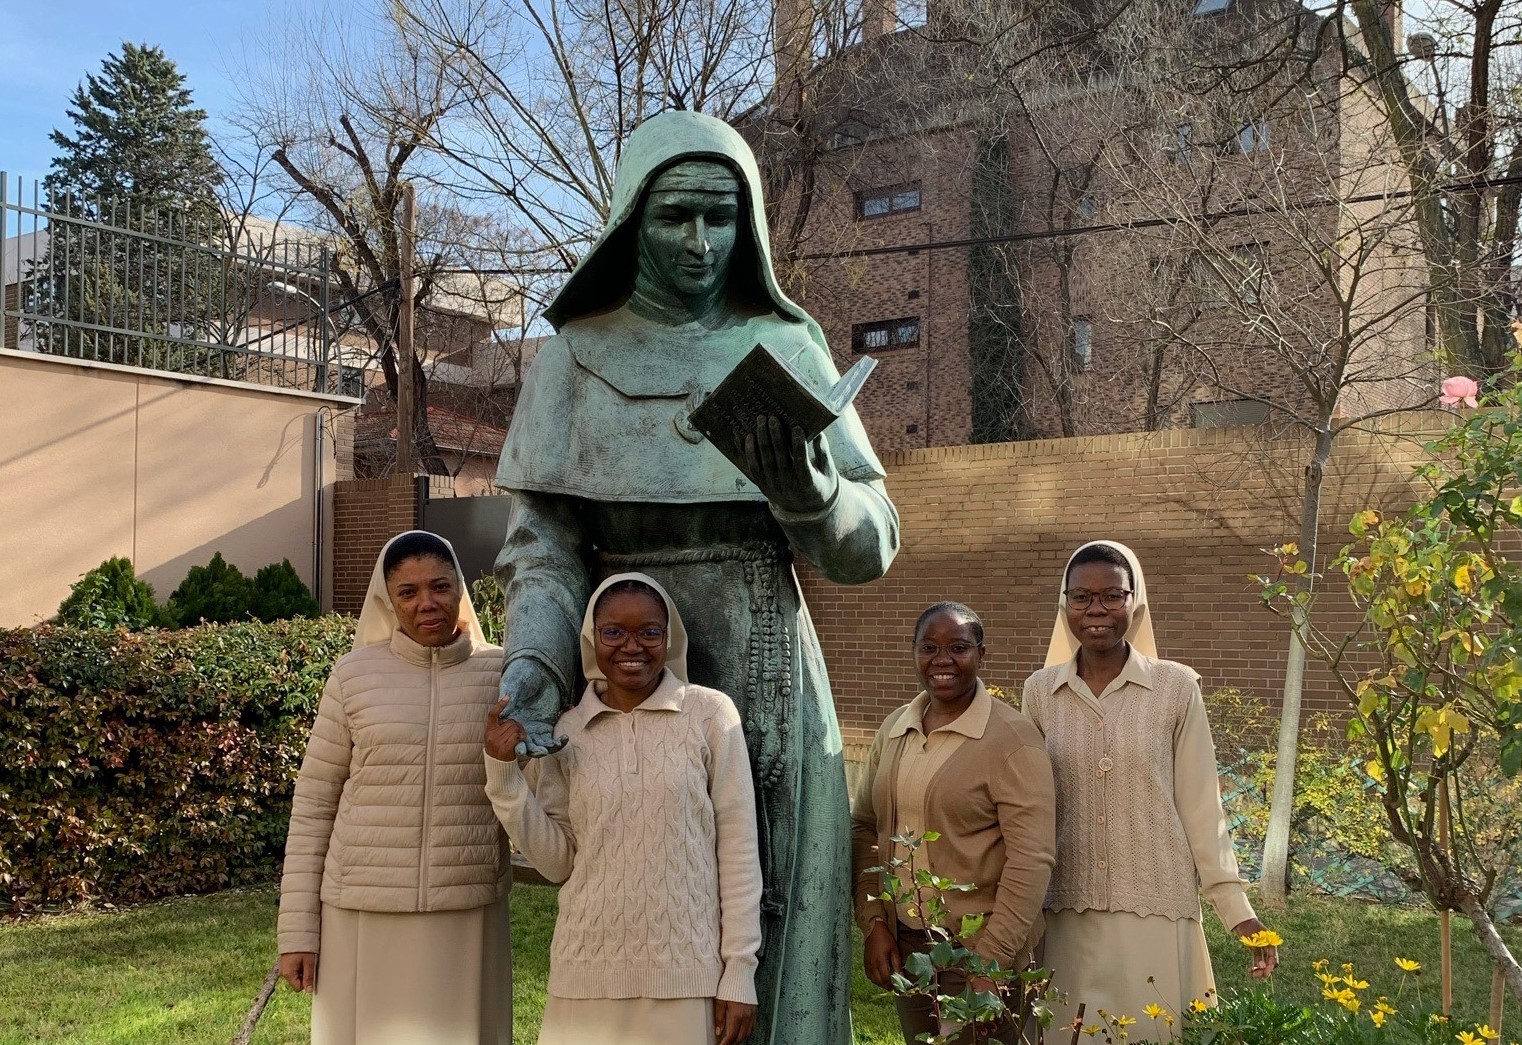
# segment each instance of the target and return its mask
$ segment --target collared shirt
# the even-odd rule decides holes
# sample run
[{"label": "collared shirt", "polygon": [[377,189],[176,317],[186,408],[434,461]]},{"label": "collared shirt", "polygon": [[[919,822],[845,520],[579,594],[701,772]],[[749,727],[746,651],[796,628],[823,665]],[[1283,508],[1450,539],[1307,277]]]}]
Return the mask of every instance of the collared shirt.
[{"label": "collared shirt", "polygon": [[[642,731],[641,720],[651,713],[681,712],[683,705],[685,685],[667,670],[654,691],[640,704],[626,714],[605,704],[600,698],[596,684],[589,686],[573,713],[588,730],[618,729],[619,733],[617,747],[620,771],[637,775],[640,771],[640,746],[638,739]],[[614,718],[600,722],[606,715]]]},{"label": "collared shirt", "polygon": [[[914,733],[906,742],[899,762],[895,798],[899,819],[897,830],[908,829],[918,833],[933,828],[927,822],[925,810],[928,785],[934,776],[964,742],[983,738],[991,711],[991,698],[980,679],[972,702],[954,721],[927,733],[924,726],[924,716],[930,702],[928,694],[922,692],[911,701],[907,713],[889,734],[894,738]],[[916,928],[925,927],[912,896],[897,904],[900,923]],[[915,867],[934,871],[930,857],[931,847],[925,845],[915,855]],[[894,857],[907,860],[910,855],[905,845],[894,843]],[[908,868],[905,864],[896,874],[908,885]]]}]

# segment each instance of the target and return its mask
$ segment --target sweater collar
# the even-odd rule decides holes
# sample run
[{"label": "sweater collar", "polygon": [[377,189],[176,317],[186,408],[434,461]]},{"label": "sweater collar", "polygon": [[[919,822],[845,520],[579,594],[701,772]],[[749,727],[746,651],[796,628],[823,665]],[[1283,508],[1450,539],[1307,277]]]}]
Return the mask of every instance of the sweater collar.
[{"label": "sweater collar", "polygon": [[[979,677],[975,694],[970,705],[959,717],[948,724],[939,728],[934,732],[955,732],[972,739],[982,739],[992,712],[992,699],[983,681]],[[901,737],[911,729],[924,734],[924,713],[929,703],[928,693],[922,691],[910,703],[907,711],[888,733],[891,738]]]},{"label": "sweater collar", "polygon": [[[662,677],[655,691],[633,710],[634,712],[657,711],[680,712],[684,707],[685,684],[668,669],[663,669]],[[605,713],[614,714],[619,712],[604,703],[594,686],[589,684],[577,706],[568,715],[575,715],[584,726]]]},{"label": "sweater collar", "polygon": [[392,634],[390,645],[392,652],[405,661],[425,667],[436,658],[439,666],[450,666],[467,660],[473,651],[473,643],[469,634],[463,631],[447,645],[440,647],[425,646],[414,641],[398,627]]},{"label": "sweater collar", "polygon": [[[1119,674],[1101,694],[1092,695],[1099,699],[1118,690],[1128,683],[1134,683],[1148,690],[1153,689],[1156,660],[1131,646],[1126,663]],[[1065,684],[1076,693],[1082,695],[1090,692],[1087,685],[1079,677],[1077,665],[1077,654],[1064,665],[1059,685]]]}]

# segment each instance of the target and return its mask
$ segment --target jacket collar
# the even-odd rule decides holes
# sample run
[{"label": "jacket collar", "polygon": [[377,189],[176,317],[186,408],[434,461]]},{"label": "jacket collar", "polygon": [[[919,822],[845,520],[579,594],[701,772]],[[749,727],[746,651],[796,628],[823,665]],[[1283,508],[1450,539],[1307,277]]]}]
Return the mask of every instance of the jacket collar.
[{"label": "jacket collar", "polygon": [[[992,709],[992,699],[983,681],[979,677],[975,694],[969,707],[954,721],[939,728],[935,732],[955,732],[972,739],[981,739],[985,733]],[[923,718],[930,699],[927,693],[922,691],[910,703],[907,711],[892,728],[889,734],[890,738],[902,737],[911,729],[924,734]]]},{"label": "jacket collar", "polygon": [[[679,712],[683,709],[685,696],[685,684],[668,669],[664,669],[661,680],[654,692],[635,708],[633,712],[660,711]],[[594,686],[589,683],[578,705],[568,713],[566,717],[575,716],[577,723],[584,726],[603,714],[617,714],[616,710],[605,704]]]},{"label": "jacket collar", "polygon": [[473,652],[473,643],[470,635],[463,631],[447,645],[440,647],[423,646],[410,638],[398,627],[392,634],[390,645],[392,652],[405,661],[425,667],[436,659],[439,666],[450,666],[467,660]]}]

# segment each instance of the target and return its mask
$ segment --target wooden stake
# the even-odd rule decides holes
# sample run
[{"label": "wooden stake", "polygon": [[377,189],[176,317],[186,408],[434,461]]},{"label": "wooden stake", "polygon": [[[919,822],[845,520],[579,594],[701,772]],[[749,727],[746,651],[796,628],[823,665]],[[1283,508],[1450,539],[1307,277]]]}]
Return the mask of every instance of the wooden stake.
[{"label": "wooden stake", "polygon": [[1495,1030],[1499,1036],[1502,1029],[1502,1023],[1504,1012],[1505,988],[1505,979],[1501,968],[1497,966],[1493,970],[1488,1026]]},{"label": "wooden stake", "polygon": [[[1451,911],[1443,910],[1440,914],[1441,978],[1442,1013],[1446,1016],[1452,1016],[1452,954]],[[1450,824],[1449,815],[1449,794],[1447,780],[1445,776],[1439,784],[1439,844],[1445,851],[1448,846]]]},{"label": "wooden stake", "polygon": [[399,232],[398,317],[395,352],[398,380],[397,413],[397,441],[396,474],[410,476],[415,472],[415,440],[414,425],[416,406],[416,393],[414,385],[414,305],[415,191],[410,182],[403,186],[401,225]]}]

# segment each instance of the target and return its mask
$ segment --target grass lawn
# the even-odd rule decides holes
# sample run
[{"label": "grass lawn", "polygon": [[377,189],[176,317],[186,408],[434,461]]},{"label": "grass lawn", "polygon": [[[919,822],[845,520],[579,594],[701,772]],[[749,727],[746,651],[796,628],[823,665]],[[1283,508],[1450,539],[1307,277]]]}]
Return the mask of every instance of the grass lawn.
[{"label": "grass lawn", "polygon": [[[0,926],[0,1045],[65,1042],[83,1045],[162,1045],[166,1043],[226,1044],[237,1030],[273,958],[276,893],[269,888],[170,901],[123,911],[53,916]],[[1425,1000],[1436,1002],[1438,953],[1437,918],[1422,912],[1307,896],[1294,898],[1289,911],[1265,920],[1285,936],[1284,965],[1272,988],[1282,997],[1310,1001],[1321,991],[1308,966],[1319,957],[1353,963],[1374,989],[1394,995],[1400,979],[1391,959],[1397,954],[1423,961],[1427,973],[1418,980]],[[518,1045],[532,1045],[542,1008],[556,893],[544,887],[518,886],[513,901]],[[1490,967],[1464,919],[1455,918],[1455,1017],[1472,1021],[1484,1019],[1490,984]],[[858,1044],[898,1045],[896,1023],[887,997],[860,977],[859,966],[852,999]],[[281,988],[261,1021],[253,1042],[265,1045],[306,1043],[309,1001]],[[1224,990],[1246,983],[1244,952],[1207,918],[1218,979]],[[1522,1033],[1522,1017],[1513,1002],[1507,1002],[1506,1039]],[[1522,947],[1522,930],[1506,933],[1513,949]]]}]

